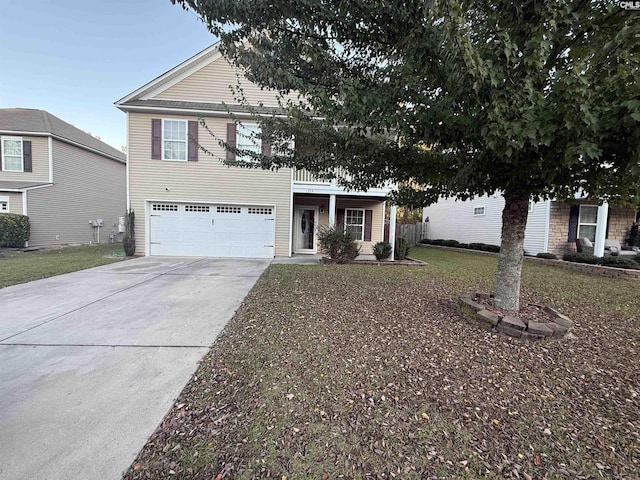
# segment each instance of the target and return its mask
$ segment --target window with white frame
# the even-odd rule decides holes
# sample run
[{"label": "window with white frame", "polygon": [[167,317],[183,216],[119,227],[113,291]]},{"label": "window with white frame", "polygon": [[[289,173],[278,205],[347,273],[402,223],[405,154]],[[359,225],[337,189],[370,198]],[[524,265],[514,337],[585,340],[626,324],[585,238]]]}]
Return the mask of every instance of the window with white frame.
[{"label": "window with white frame", "polygon": [[0,212],[8,212],[9,210],[9,202],[7,197],[0,197]]},{"label": "window with white frame", "polygon": [[598,207],[593,205],[580,205],[578,224],[578,238],[587,238],[593,242],[595,241]]},{"label": "window with white frame", "polygon": [[345,209],[345,232],[352,234],[356,241],[364,241],[365,221],[365,213],[364,209]]},{"label": "window with white frame", "polygon": [[163,119],[162,138],[162,158],[165,160],[187,161],[187,139],[188,129],[186,120],[175,120]]},{"label": "window with white frame", "polygon": [[2,137],[2,168],[4,171],[23,172],[24,170],[23,155],[23,143],[21,137]]},{"label": "window with white frame", "polygon": [[[259,124],[245,123],[239,123],[236,128],[236,148],[240,150],[246,150],[260,155],[262,151],[262,143],[260,137],[261,130]],[[238,161],[242,161],[249,162],[254,160],[248,155],[240,155],[236,157]]]},{"label": "window with white frame", "polygon": [[533,212],[534,210],[534,201],[530,200],[528,206],[528,212]]},{"label": "window with white frame", "polygon": [[473,208],[473,216],[484,216],[485,214],[485,206],[479,206]]}]

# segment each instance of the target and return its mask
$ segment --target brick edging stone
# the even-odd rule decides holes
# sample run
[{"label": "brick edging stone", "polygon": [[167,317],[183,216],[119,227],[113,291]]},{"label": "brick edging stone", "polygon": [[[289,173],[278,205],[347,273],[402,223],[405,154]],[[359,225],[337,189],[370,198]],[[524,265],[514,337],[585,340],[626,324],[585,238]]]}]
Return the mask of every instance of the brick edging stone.
[{"label": "brick edging stone", "polygon": [[551,317],[551,321],[547,322],[530,321],[525,323],[518,319],[507,314],[497,313],[486,309],[485,306],[475,301],[475,299],[488,299],[493,298],[493,294],[479,293],[467,293],[459,297],[458,310],[463,317],[477,323],[484,329],[503,333],[514,337],[534,340],[553,337],[558,338],[562,337],[573,328],[574,324],[572,320],[551,307],[544,306],[543,310]]}]

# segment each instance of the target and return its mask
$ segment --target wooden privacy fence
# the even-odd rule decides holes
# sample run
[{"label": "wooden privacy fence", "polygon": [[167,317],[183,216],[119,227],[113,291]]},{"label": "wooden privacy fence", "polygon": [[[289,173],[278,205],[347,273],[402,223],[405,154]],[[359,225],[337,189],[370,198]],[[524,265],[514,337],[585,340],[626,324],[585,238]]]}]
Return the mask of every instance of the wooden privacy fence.
[{"label": "wooden privacy fence", "polygon": [[[402,237],[407,241],[410,246],[413,246],[420,242],[421,239],[427,238],[428,226],[428,222],[419,222],[415,224],[400,224],[396,223],[396,238]],[[389,242],[389,231],[390,225],[388,221],[386,221],[384,231],[384,240]]]}]

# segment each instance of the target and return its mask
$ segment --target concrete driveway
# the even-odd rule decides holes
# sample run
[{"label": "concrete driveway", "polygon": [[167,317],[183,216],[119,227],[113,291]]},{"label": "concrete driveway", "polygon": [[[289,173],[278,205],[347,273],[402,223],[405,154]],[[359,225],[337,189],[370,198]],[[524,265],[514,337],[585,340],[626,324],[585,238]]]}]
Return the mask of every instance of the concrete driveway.
[{"label": "concrete driveway", "polygon": [[145,257],[6,288],[0,290],[0,480],[119,479],[196,369],[198,363],[269,263],[269,260],[237,260]]}]

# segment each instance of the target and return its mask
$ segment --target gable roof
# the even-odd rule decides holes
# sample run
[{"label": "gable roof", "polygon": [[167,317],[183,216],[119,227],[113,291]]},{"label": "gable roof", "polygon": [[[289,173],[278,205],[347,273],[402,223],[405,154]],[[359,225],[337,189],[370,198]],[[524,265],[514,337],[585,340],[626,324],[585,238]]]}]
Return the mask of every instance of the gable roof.
[{"label": "gable roof", "polygon": [[219,42],[210,46],[173,68],[129,94],[114,103],[115,105],[122,110],[125,110],[121,107],[138,100],[145,100],[150,96],[173,85],[202,67],[216,60],[222,56],[219,50]]},{"label": "gable roof", "polygon": [[19,108],[0,109],[0,132],[8,132],[26,135],[31,134],[50,135],[59,140],[79,146],[123,163],[126,163],[126,155],[122,152],[44,110]]}]

